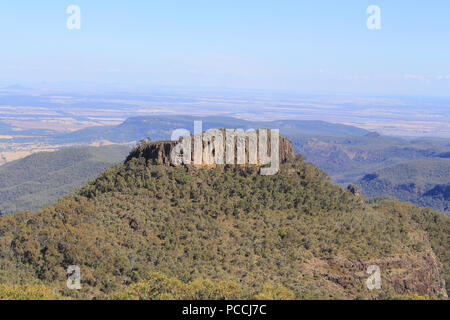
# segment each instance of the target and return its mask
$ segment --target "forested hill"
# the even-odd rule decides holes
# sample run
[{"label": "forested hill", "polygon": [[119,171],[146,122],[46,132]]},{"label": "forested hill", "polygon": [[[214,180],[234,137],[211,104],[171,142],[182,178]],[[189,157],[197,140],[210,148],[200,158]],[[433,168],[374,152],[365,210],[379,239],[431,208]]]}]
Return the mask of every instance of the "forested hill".
[{"label": "forested hill", "polygon": [[352,126],[321,121],[301,120],[279,120],[266,122],[258,121],[247,121],[242,119],[222,116],[157,115],[133,117],[116,126],[92,127],[69,133],[56,135],[49,139],[49,143],[90,143],[100,140],[107,140],[116,143],[122,143],[140,140],[149,136],[153,141],[170,139],[171,134],[175,129],[184,128],[193,133],[194,121],[202,121],[203,130],[214,128],[240,128],[244,129],[257,128],[266,128],[279,129],[280,133],[291,140],[296,154],[300,153],[309,161],[318,166],[332,177],[334,182],[343,185],[355,183],[365,175],[390,166],[411,160],[431,158],[446,158],[450,152],[449,139],[406,139],[398,137],[386,136],[360,128]]},{"label": "forested hill", "polygon": [[0,213],[8,214],[26,210],[38,210],[44,206],[51,204],[61,197],[67,194],[73,189],[79,188],[95,177],[102,171],[123,161],[130,149],[129,147],[116,145],[93,147],[69,148],[53,152],[44,152],[33,154],[27,157],[0,166]]},{"label": "forested hill", "polygon": [[[333,184],[324,172],[299,156],[281,165],[278,175],[262,176],[256,166],[178,167],[153,164],[143,157],[132,157],[124,164],[110,168],[76,193],[34,214],[29,212],[0,217],[0,297],[54,297],[133,299],[238,299],[398,298],[444,297],[448,294],[444,284],[449,282],[449,247],[450,223],[449,218],[430,210],[392,201],[365,203],[360,198]],[[366,288],[367,266],[375,264],[381,268],[382,289],[371,291]],[[71,264],[81,268],[82,287],[80,291],[68,290],[66,269]]]},{"label": "forested hill", "polygon": [[363,193],[369,197],[386,196],[392,196],[402,201],[408,201],[420,206],[433,208],[440,211],[445,214],[450,215],[450,158],[430,158],[410,161],[386,168],[364,176],[358,183],[361,187]]}]

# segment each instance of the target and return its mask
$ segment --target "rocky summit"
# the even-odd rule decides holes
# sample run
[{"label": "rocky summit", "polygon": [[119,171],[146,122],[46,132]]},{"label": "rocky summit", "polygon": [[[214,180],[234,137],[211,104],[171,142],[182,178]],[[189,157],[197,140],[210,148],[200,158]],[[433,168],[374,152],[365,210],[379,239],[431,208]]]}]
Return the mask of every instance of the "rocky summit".
[{"label": "rocky summit", "polygon": [[[134,158],[138,158],[143,157],[150,163],[157,165],[173,165],[171,154],[183,138],[176,141],[162,141],[152,142],[149,140],[142,140],[131,152],[125,161],[127,162]],[[239,146],[237,137],[232,137],[233,141],[230,145],[229,142],[226,129],[219,129],[222,135],[224,142],[220,144],[222,159],[221,163],[228,164],[238,164],[237,156],[234,157],[233,163],[227,163],[226,159],[226,154],[231,145],[232,149],[233,147],[232,154],[237,155]],[[280,134],[278,139],[279,161],[281,163],[285,163],[290,160],[293,160],[295,156],[292,144],[288,139],[281,135]],[[244,152],[245,156],[244,165],[250,164],[249,160],[250,156],[249,144],[250,140],[248,134],[245,138]],[[202,146],[202,151],[207,149],[207,148],[216,141],[213,141],[204,138],[201,140]],[[267,139],[267,156],[271,155],[272,142],[271,139],[271,134],[268,134]],[[194,159],[195,145],[195,140],[194,135],[191,135],[191,159]],[[204,152],[202,152],[202,156],[201,163],[196,164],[202,166],[211,164],[205,161]],[[216,150],[212,150],[214,154],[219,152]],[[256,140],[259,147],[260,140]],[[258,159],[258,164],[261,164],[259,157]],[[201,135],[205,138],[205,132]]]}]

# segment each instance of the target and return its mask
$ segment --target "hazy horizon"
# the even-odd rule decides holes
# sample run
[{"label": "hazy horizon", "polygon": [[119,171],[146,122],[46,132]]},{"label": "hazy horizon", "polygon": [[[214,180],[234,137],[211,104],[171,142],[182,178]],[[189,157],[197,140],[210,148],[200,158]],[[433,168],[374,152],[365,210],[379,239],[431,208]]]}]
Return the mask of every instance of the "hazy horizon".
[{"label": "hazy horizon", "polygon": [[450,108],[450,98],[442,97],[358,95],[352,94],[303,94],[288,91],[173,87],[138,87],[129,91],[124,88],[113,90],[109,88],[101,90],[95,87],[77,88],[72,86],[56,88],[48,85],[35,87],[29,86],[13,85],[0,88],[0,121],[19,129],[29,128],[71,131],[94,125],[117,124],[130,117],[163,114],[181,114],[205,116],[212,115],[237,117],[242,119],[267,121],[272,120],[318,120],[354,126],[387,135],[407,137],[435,137],[450,138]]},{"label": "hazy horizon", "polygon": [[[450,30],[450,3],[436,0],[424,2],[372,0],[338,2],[327,0],[311,2],[303,1],[285,1],[274,3],[268,1],[224,2],[197,1],[186,3],[171,1],[158,2],[136,1],[132,3],[78,0],[54,2],[44,1],[30,3],[22,1],[0,3],[0,35],[5,48],[0,53],[0,81],[6,85],[34,83],[75,83],[79,82],[127,87],[152,86],[281,90],[305,93],[400,95],[448,96],[450,85],[450,44],[446,39]],[[73,4],[80,8],[80,29],[69,30],[66,24],[71,16],[66,9]],[[370,30],[366,24],[371,15],[366,12],[372,4],[380,8],[380,29]]]}]

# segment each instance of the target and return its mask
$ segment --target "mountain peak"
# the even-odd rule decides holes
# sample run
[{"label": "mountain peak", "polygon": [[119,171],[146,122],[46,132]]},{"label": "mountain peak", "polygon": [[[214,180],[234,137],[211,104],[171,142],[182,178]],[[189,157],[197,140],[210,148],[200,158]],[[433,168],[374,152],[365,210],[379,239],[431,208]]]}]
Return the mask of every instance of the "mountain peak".
[{"label": "mountain peak", "polygon": [[[184,141],[187,141],[188,145],[184,144],[185,150],[181,150],[181,156],[185,157],[182,153],[189,152],[188,159],[184,164],[205,165],[218,164],[239,165],[256,164],[261,165],[267,163],[261,159],[262,153],[266,153],[267,157],[272,156],[272,151],[271,131],[267,129],[262,129],[255,131],[241,131],[229,129],[216,129],[212,135],[210,130],[202,133],[199,138],[200,144],[196,145],[196,135],[187,136],[175,141],[170,141],[166,140],[154,142],[147,140],[142,140],[130,153],[125,162],[129,162],[132,158],[138,158],[142,157],[152,164],[159,165],[175,165],[177,161],[173,161],[173,153],[177,151],[177,145],[180,149]],[[291,142],[282,135],[278,135],[279,163],[285,163],[295,158],[293,146]],[[195,161],[196,153],[196,148],[200,147],[199,154],[200,160]],[[254,147],[251,146],[251,139],[253,139]],[[239,153],[242,153],[242,159],[239,159]],[[261,138],[263,133],[265,138]],[[260,151],[262,147],[264,151]]]}]

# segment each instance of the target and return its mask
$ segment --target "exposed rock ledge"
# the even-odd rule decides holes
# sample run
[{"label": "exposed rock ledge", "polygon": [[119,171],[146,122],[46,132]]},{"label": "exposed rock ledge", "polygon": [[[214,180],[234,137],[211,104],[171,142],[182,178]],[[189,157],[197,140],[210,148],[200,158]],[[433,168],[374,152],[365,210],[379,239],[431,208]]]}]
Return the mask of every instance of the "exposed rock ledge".
[{"label": "exposed rock ledge", "polygon": [[[144,157],[149,163],[157,165],[173,165],[171,157],[171,153],[178,143],[180,143],[181,139],[178,141],[158,141],[154,142],[146,141],[141,141],[130,153],[125,162],[127,162],[134,158]],[[294,159],[294,151],[291,142],[280,134],[279,137],[279,163],[284,163],[290,160]],[[245,164],[249,164],[249,139],[247,136],[245,146]],[[269,130],[269,133],[267,137],[267,153],[269,157],[271,154],[271,135]],[[191,158],[194,159],[194,136],[191,134],[191,154]],[[222,144],[222,155],[225,157],[227,145],[224,137],[224,142]],[[211,142],[202,139],[202,143],[203,151]],[[237,155],[237,141],[235,136],[234,139],[234,154]],[[209,164],[202,159],[200,166]],[[220,129],[220,130],[226,138],[225,129]],[[235,156],[233,164],[237,164]],[[258,137],[258,152],[260,142]]]}]

